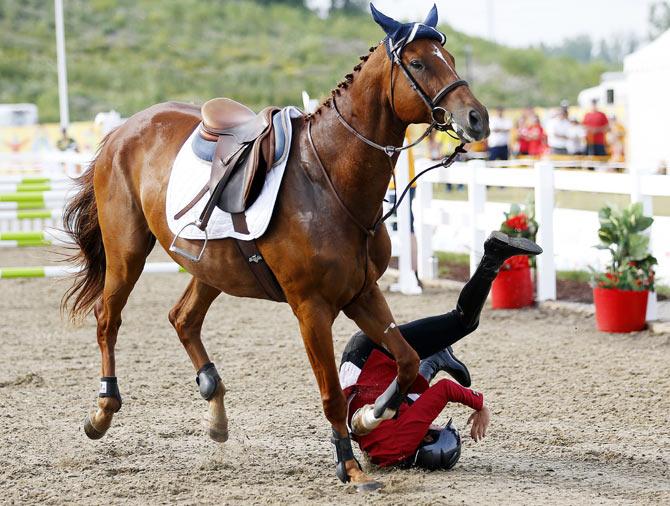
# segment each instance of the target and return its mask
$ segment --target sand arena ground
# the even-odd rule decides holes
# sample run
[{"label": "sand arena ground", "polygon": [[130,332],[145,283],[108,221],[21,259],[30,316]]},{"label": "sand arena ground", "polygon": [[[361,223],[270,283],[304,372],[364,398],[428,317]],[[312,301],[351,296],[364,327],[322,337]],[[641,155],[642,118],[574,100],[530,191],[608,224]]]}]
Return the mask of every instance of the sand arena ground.
[{"label": "sand arena ground", "polygon": [[[226,383],[231,438],[224,446],[208,440],[201,422],[207,406],[199,397],[190,363],[165,315],[189,280],[186,274],[144,276],[139,282],[126,309],[117,347],[117,371],[124,404],[107,435],[100,441],[88,441],[82,430],[83,417],[94,406],[100,362],[92,317],[76,329],[61,321],[57,305],[67,283],[56,280],[0,280],[0,503],[87,504],[135,503],[298,504],[670,504],[670,336],[644,332],[621,336],[596,333],[591,316],[544,309],[503,312],[485,311],[479,331],[455,346],[456,353],[471,367],[475,387],[482,391],[493,412],[489,438],[477,445],[466,437],[461,462],[451,473],[380,469],[364,464],[371,474],[386,483],[382,492],[363,496],[336,481],[328,438],[329,432],[294,317],[287,305],[222,296],[214,305],[204,325],[204,340]],[[455,304],[457,292],[432,290],[419,297],[387,295],[398,322],[446,311]],[[41,265],[47,262],[39,250],[0,251],[0,265]],[[340,316],[334,326],[335,348],[339,355],[355,326]],[[462,429],[470,410],[450,405],[440,419],[453,418]]]}]

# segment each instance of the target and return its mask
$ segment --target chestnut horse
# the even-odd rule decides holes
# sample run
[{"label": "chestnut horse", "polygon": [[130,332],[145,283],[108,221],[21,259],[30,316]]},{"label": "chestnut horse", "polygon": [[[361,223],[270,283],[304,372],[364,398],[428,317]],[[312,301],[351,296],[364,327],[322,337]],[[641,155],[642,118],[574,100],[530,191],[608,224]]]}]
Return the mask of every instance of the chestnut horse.
[{"label": "chestnut horse", "polygon": [[[363,141],[361,137],[383,146],[402,146],[407,125],[434,122],[434,115],[410,81],[391,71],[394,64],[381,44],[370,51],[315,113],[294,120],[290,156],[270,226],[257,244],[299,322],[304,345],[320,390],[323,410],[336,438],[348,441],[347,408],[338,377],[330,326],[341,310],[365,333],[390,350],[398,364],[398,385],[405,392],[417,375],[419,357],[402,337],[377,282],[388,266],[391,249],[386,227],[369,230],[379,216],[398,153],[390,155]],[[72,318],[84,317],[92,308],[97,320],[97,339],[102,357],[102,374],[106,389],[98,399],[98,408],[86,421],[87,436],[97,439],[105,433],[122,403],[116,386],[114,349],[121,321],[121,313],[156,241],[193,276],[186,290],[168,316],[197,372],[211,362],[201,338],[201,327],[209,307],[221,292],[240,297],[267,298],[231,239],[211,240],[200,263],[167,251],[174,237],[166,220],[166,190],[173,162],[182,145],[201,121],[200,107],[179,103],[163,103],[137,113],[105,138],[94,161],[79,181],[80,191],[66,209],[64,221],[81,249],[76,258],[84,268],[63,300]],[[402,65],[430,97],[457,81],[436,103],[457,124],[464,139],[479,140],[488,135],[488,113],[455,73],[453,56],[432,39],[416,39],[402,51]],[[223,383],[216,374],[209,402],[210,436],[224,442],[228,435]],[[343,452],[344,479],[358,485],[374,483],[362,470],[350,452]],[[183,240],[180,245],[198,251],[203,242]]]}]

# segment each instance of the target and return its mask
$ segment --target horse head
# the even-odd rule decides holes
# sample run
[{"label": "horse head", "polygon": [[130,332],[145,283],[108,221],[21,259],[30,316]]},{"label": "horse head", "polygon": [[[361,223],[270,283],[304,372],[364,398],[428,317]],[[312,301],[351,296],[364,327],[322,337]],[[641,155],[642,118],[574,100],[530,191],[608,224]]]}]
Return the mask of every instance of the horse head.
[{"label": "horse head", "polygon": [[434,5],[424,23],[401,23],[383,14],[370,4],[373,17],[387,35],[383,42],[388,58],[386,64],[388,79],[386,86],[387,97],[396,116],[405,123],[431,123],[441,130],[451,129],[465,142],[482,140],[489,135],[489,120],[487,110],[474,96],[467,83],[459,77],[455,67],[455,58],[443,47],[447,37],[436,29],[438,16]]}]

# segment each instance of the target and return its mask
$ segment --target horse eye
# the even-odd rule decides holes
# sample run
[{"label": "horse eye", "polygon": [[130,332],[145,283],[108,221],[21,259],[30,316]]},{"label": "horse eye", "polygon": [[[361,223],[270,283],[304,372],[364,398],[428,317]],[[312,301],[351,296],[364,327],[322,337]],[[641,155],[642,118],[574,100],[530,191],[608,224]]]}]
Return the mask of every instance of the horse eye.
[{"label": "horse eye", "polygon": [[415,60],[417,59],[410,61],[410,66],[414,69],[418,70],[422,70],[424,67],[424,66],[420,60]]}]

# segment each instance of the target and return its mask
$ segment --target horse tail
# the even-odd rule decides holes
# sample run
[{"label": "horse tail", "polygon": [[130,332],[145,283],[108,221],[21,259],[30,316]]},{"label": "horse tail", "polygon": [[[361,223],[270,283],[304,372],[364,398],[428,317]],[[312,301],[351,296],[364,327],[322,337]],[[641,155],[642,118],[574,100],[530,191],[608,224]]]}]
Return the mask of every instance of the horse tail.
[{"label": "horse tail", "polygon": [[65,206],[63,214],[64,231],[70,236],[76,246],[72,248],[74,252],[64,260],[80,268],[77,273],[73,275],[73,284],[66,292],[61,301],[61,312],[68,315],[72,322],[83,319],[91,310],[102,293],[105,281],[106,263],[106,258],[99,221],[94,189],[94,180],[95,168],[102,148],[109,137],[109,134],[101,143],[95,158],[84,173],[76,181],[77,193]]}]

